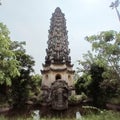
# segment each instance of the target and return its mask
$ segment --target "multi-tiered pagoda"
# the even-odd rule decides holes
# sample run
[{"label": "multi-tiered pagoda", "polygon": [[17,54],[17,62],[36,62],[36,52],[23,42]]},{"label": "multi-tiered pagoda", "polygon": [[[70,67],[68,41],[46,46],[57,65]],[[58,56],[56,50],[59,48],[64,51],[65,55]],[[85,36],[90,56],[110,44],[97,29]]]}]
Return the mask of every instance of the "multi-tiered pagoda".
[{"label": "multi-tiered pagoda", "polygon": [[59,7],[57,7],[52,15],[51,22],[48,39],[47,44],[48,44],[48,48],[46,50],[45,64],[43,64],[43,70],[41,70],[42,76],[42,86],[44,86],[44,88],[50,88],[51,90],[51,86],[57,81],[60,80],[65,81],[69,88],[72,88],[73,84],[73,80],[74,70],[72,70],[73,66],[72,64],[71,66],[71,57],[69,56],[70,52],[70,49],[68,47],[69,44],[68,39],[68,31],[66,29],[66,20],[64,15]]}]

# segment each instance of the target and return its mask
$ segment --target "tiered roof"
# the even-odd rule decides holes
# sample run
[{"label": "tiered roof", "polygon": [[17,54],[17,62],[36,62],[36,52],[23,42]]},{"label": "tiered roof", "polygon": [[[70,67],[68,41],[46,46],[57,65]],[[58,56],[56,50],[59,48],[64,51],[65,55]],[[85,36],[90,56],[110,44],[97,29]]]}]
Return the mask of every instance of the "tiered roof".
[{"label": "tiered roof", "polygon": [[70,51],[70,49],[68,47],[69,44],[68,39],[68,34],[67,36],[68,31],[66,29],[66,20],[63,13],[62,13],[60,8],[58,6],[55,10],[55,11],[52,15],[50,28],[49,33],[48,40],[47,45],[48,43],[48,48],[46,50],[47,56],[46,54],[45,61],[45,67],[46,65],[55,64],[60,64],[67,63],[65,64],[71,66],[71,59],[69,55]]}]

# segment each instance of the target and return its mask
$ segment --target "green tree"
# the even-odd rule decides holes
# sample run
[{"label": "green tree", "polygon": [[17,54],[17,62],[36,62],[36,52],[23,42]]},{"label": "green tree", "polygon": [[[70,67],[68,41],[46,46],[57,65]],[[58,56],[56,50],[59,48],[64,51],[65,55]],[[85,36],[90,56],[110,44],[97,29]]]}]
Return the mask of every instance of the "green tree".
[{"label": "green tree", "polygon": [[103,82],[104,78],[103,79],[102,75],[104,71],[104,68],[100,67],[99,66],[95,64],[91,64],[90,68],[86,71],[84,71],[84,73],[82,75],[77,81],[75,85],[76,90],[77,94],[81,94],[83,91],[92,101],[93,105],[98,107],[99,106],[103,105],[105,100],[103,100],[105,99],[101,100],[101,96],[103,99],[103,90],[101,88],[100,84]]},{"label": "green tree", "polygon": [[33,102],[35,104],[40,104],[41,96],[41,85],[42,79],[41,75],[37,74],[31,76],[31,80],[29,86],[30,90],[29,88],[29,101]]},{"label": "green tree", "polygon": [[81,94],[84,92],[85,94],[86,92],[86,86],[85,85],[86,81],[83,77],[79,77],[76,81],[75,86],[76,93],[80,95]]},{"label": "green tree", "polygon": [[19,42],[15,41],[11,44],[11,48],[14,52],[16,56],[16,58],[19,62],[19,66],[18,69],[20,73],[20,76],[16,76],[16,77],[12,79],[12,88],[11,86],[12,92],[13,106],[16,107],[21,107],[21,105],[25,105],[25,104],[27,101],[29,97],[29,89],[31,88],[29,88],[31,80],[31,75],[34,71],[33,67],[35,63],[35,62],[31,56],[27,54],[26,53],[26,52],[23,46],[25,45],[25,42]]},{"label": "green tree", "polygon": [[[90,98],[92,98],[93,102],[94,105],[98,107],[101,107],[99,106],[104,105],[105,100],[106,101],[104,96],[102,88],[101,89],[100,84],[103,82],[104,78],[102,77],[103,71],[104,73],[104,68],[102,67],[97,66],[99,65],[92,64],[90,69],[89,73],[91,76],[91,81],[89,85],[88,83],[87,89],[89,90],[88,93],[87,93]],[[102,96],[102,100],[101,98]]]},{"label": "green tree", "polygon": [[[120,78],[120,38],[120,33],[118,33],[115,31],[109,30],[111,31],[106,31],[102,32],[97,35],[93,35],[85,38],[86,40],[92,44],[92,54],[89,50],[88,53],[83,55],[84,60],[83,61],[79,61],[79,64],[83,66],[79,68],[78,71],[83,73],[81,78],[85,80],[85,84],[84,87],[87,88],[87,95],[91,95],[95,104],[96,104],[100,102],[97,100],[104,100],[102,101],[103,103],[105,102],[109,99],[114,96],[119,96],[120,94],[120,82],[119,84]],[[103,99],[99,99],[99,96],[103,97],[101,98]],[[95,96],[98,96],[98,98],[96,97],[95,99]],[[91,94],[88,94],[89,93]],[[96,100],[96,103],[95,102]]]},{"label": "green tree", "polygon": [[97,35],[93,35],[89,37],[86,37],[86,40],[92,44],[92,49],[94,53],[95,51],[95,60],[94,62],[100,66],[104,67],[108,70],[106,70],[106,74],[107,76],[105,77],[110,77],[111,79],[111,74],[110,76],[109,71],[114,71],[114,72],[116,75],[116,79],[119,80],[120,80],[120,53],[119,55],[120,51],[120,33],[118,33],[115,31],[110,30],[110,31],[101,32],[101,33]]},{"label": "green tree", "polygon": [[5,25],[2,23],[0,23],[0,99],[1,97],[0,102],[4,101],[2,102],[5,102],[8,98],[8,90],[9,92],[8,88],[11,86],[12,80],[12,78],[16,78],[15,77],[20,75],[18,68],[19,64],[19,63],[16,58],[15,54],[10,48],[12,41],[10,39],[9,35],[10,33],[6,26],[7,25]]},{"label": "green tree", "polygon": [[95,53],[95,58],[96,58],[94,62],[98,65],[104,67],[105,70],[102,75],[104,79],[100,86],[104,90],[104,94],[109,97],[109,100],[111,97],[115,97],[117,98],[120,94],[120,62],[120,33],[112,30],[108,31],[106,31],[99,33],[101,34],[90,36],[91,37],[86,37],[86,40],[92,43],[92,48]]},{"label": "green tree", "polygon": [[5,84],[10,86],[11,84],[11,78],[13,78],[18,75],[19,75],[18,67],[19,63],[16,59],[15,53],[10,49],[10,48],[12,41],[10,40],[9,33],[8,29],[7,28],[5,24],[4,26],[1,22],[0,25],[0,84]]}]

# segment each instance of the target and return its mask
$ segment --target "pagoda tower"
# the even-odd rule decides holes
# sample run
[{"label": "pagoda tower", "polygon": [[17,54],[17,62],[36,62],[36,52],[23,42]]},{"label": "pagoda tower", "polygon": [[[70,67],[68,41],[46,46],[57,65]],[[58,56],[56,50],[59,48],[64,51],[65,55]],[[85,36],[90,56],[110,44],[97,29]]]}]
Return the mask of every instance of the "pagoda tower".
[{"label": "pagoda tower", "polygon": [[64,80],[68,85],[70,87],[74,86],[73,85],[73,78],[74,74],[73,65],[71,63],[71,57],[69,55],[70,53],[70,49],[68,47],[69,44],[68,39],[68,32],[66,28],[66,20],[64,15],[59,7],[57,7],[52,15],[50,27],[49,32],[47,44],[48,44],[48,48],[46,50],[45,64],[43,64],[43,70],[41,70],[42,76],[42,86],[47,86],[49,88],[51,87],[52,83],[60,79]]}]

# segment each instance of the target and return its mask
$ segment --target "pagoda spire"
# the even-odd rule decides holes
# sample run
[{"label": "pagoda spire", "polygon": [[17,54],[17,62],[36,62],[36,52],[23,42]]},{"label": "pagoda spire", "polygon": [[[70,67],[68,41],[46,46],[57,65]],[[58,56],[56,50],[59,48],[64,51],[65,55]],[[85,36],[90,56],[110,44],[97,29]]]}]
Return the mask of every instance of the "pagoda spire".
[{"label": "pagoda spire", "polygon": [[47,44],[48,44],[48,48],[46,50],[46,54],[47,54],[45,58],[45,64],[52,64],[50,63],[59,64],[64,63],[69,64],[71,63],[71,59],[69,55],[70,51],[70,49],[68,47],[69,43],[68,40],[68,36],[67,34],[68,32],[66,28],[66,20],[63,13],[62,13],[60,8],[58,7],[54,10],[56,11],[52,14],[50,27],[49,32]]},{"label": "pagoda spire", "polygon": [[48,38],[47,45],[48,43],[48,47],[46,50],[45,64],[43,64],[43,70],[41,70],[42,78],[41,88],[42,94],[43,104],[49,105],[51,104],[53,109],[58,110],[63,110],[68,108],[68,99],[69,95],[73,95],[75,94],[74,85],[74,74],[73,65],[71,65],[71,59],[69,55],[70,54],[70,50],[68,47],[69,44],[68,39],[68,32],[66,28],[66,20],[64,15],[59,7],[57,7],[52,15],[51,20]]}]

